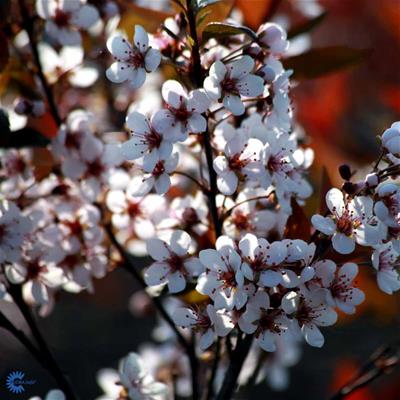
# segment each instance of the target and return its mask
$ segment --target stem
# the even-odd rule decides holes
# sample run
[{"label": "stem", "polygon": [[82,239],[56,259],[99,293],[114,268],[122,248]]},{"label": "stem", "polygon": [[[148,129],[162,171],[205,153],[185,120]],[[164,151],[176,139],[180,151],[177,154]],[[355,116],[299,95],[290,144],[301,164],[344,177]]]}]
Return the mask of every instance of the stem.
[{"label": "stem", "polygon": [[[40,352],[39,354],[44,357],[44,360],[39,360],[41,364],[46,366],[47,369],[55,379],[60,388],[64,393],[67,399],[68,400],[76,400],[77,398],[74,393],[70,384],[64,375],[57,363],[41,333],[33,316],[30,309],[25,302],[22,296],[21,287],[17,285],[10,285],[9,292],[25,319],[39,347]],[[31,352],[33,351],[27,347]]]},{"label": "stem", "polygon": [[235,390],[237,380],[242,368],[251,346],[253,339],[253,335],[247,335],[243,338],[239,335],[237,345],[233,353],[231,361],[227,370],[225,376],[222,386],[215,400],[227,400],[231,399]]},{"label": "stem", "polygon": [[118,242],[113,233],[111,228],[108,224],[105,228],[113,245],[116,247],[124,261],[123,267],[130,273],[131,273],[140,285],[145,293],[149,296],[158,312],[173,331],[175,334],[179,343],[185,350],[188,356],[192,372],[191,376],[192,382],[192,388],[193,392],[192,396],[193,400],[197,400],[198,398],[197,369],[198,371],[197,359],[195,353],[194,346],[187,341],[179,331],[170,316],[165,309],[161,301],[158,297],[152,297],[146,292],[147,285],[140,273],[133,264],[132,259],[130,254],[126,252],[122,245]]},{"label": "stem", "polygon": [[215,354],[215,356],[213,362],[210,377],[208,384],[207,391],[205,398],[207,400],[211,400],[214,393],[214,390],[213,385],[218,368],[218,367],[220,356],[221,339],[219,336],[216,343]]},{"label": "stem", "polygon": [[[209,175],[210,191],[206,193],[208,200],[210,211],[213,221],[216,237],[220,236],[222,233],[222,225],[218,214],[218,210],[216,204],[216,196],[218,192],[217,185],[217,178],[216,173],[213,167],[213,150],[211,144],[208,128],[203,134],[204,141],[203,141],[207,164]],[[199,47],[199,42],[196,27],[196,16],[192,0],[186,0],[187,10],[187,16],[190,32],[193,42],[191,54],[192,56],[192,79],[197,88],[202,86],[202,71]]]},{"label": "stem", "polygon": [[195,178],[192,176],[184,172],[180,171],[174,171],[172,175],[180,175],[185,177],[189,179],[193,182],[205,193],[207,189]]},{"label": "stem", "polygon": [[330,400],[340,400],[345,398],[354,392],[370,383],[382,375],[393,371],[394,367],[398,366],[400,362],[400,356],[399,345],[390,346],[390,345],[381,348],[374,352],[364,365],[360,369],[357,375],[330,398]]},{"label": "stem", "polygon": [[248,202],[262,200],[268,200],[268,197],[270,196],[260,195],[262,196],[258,196],[244,200],[236,204],[224,212],[223,216],[222,217],[223,220],[230,215],[233,210],[239,206],[240,206]]},{"label": "stem", "polygon": [[29,38],[29,42],[30,46],[37,69],[37,73],[40,80],[48,102],[50,109],[50,111],[57,125],[61,124],[62,120],[58,111],[53,94],[48,84],[41,64],[36,41],[34,35],[34,26],[32,18],[30,17],[28,9],[26,5],[25,0],[19,0],[19,5],[23,22],[24,28],[25,28]]},{"label": "stem", "polygon": [[8,318],[4,314],[0,313],[0,326],[8,331],[28,350],[39,363],[47,369],[49,367],[43,359],[40,352],[38,350],[30,341],[26,336],[24,332],[16,328]]}]

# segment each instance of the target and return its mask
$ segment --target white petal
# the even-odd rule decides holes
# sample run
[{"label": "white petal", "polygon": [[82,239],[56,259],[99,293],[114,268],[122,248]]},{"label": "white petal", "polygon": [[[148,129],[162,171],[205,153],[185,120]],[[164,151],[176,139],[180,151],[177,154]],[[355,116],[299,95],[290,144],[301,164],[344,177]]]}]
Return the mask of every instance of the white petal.
[{"label": "white petal", "polygon": [[143,53],[147,50],[148,46],[148,41],[149,41],[147,32],[146,32],[142,26],[136,24],[135,28],[134,39],[134,43],[139,50]]},{"label": "white petal", "polygon": [[147,119],[144,115],[138,112],[134,111],[130,113],[129,113],[126,118],[126,124],[130,130],[131,130],[135,133],[142,134],[148,133],[151,131],[148,120]]},{"label": "white petal", "polygon": [[73,19],[72,17],[72,22],[79,27],[84,29],[88,29],[89,28],[96,23],[99,19],[99,14],[98,10],[94,7],[86,4],[81,7],[77,13],[75,13]]},{"label": "white petal", "polygon": [[313,215],[311,219],[311,221],[314,227],[319,231],[327,235],[333,235],[336,229],[336,225],[332,219],[328,217],[324,217],[320,215]]},{"label": "white petal", "polygon": [[144,275],[144,279],[147,285],[152,286],[157,286],[164,283],[169,279],[168,275],[170,271],[168,264],[161,262],[155,262],[157,263],[153,263],[150,267],[145,270]]},{"label": "white petal", "polygon": [[121,60],[126,60],[130,59],[131,47],[127,39],[122,36],[118,35],[117,35],[110,37],[107,41],[107,47],[111,54]]},{"label": "white petal", "polygon": [[161,59],[161,54],[158,50],[151,48],[147,51],[145,58],[145,67],[146,71],[151,72],[152,72],[157,69],[160,63]]},{"label": "white petal", "polygon": [[353,252],[355,248],[355,243],[354,239],[345,235],[341,233],[335,233],[332,239],[333,248],[338,252],[341,254],[349,254]]},{"label": "white petal", "polygon": [[177,271],[169,275],[168,282],[168,286],[170,293],[176,293],[180,292],[184,290],[186,286],[186,281],[183,275],[180,271]]},{"label": "white petal", "polygon": [[253,69],[254,65],[254,61],[251,57],[246,55],[242,57],[238,60],[229,65],[228,68],[230,68],[230,77],[235,79],[239,79],[249,74],[252,69]]},{"label": "white petal", "polygon": [[264,82],[262,78],[258,76],[251,74],[240,80],[240,81],[237,85],[239,91],[242,96],[252,97],[256,97],[261,95],[263,93],[264,89]]},{"label": "white petal", "polygon": [[318,328],[315,324],[306,324],[308,325],[304,325],[301,329],[305,339],[309,345],[319,348],[323,346],[324,342],[324,338],[322,334]]},{"label": "white petal", "polygon": [[170,247],[173,252],[180,256],[184,256],[188,254],[188,251],[192,241],[190,236],[187,232],[180,230],[175,230],[171,236],[170,241]]},{"label": "white petal", "polygon": [[155,189],[158,194],[163,194],[167,193],[170,187],[171,183],[169,175],[165,173],[164,173],[158,177],[157,178],[155,181]]},{"label": "white petal", "polygon": [[167,259],[170,255],[170,252],[165,242],[159,239],[155,238],[147,240],[146,245],[148,254],[155,260],[160,261]]},{"label": "white petal", "polygon": [[217,180],[217,184],[219,191],[223,194],[227,195],[231,195],[236,191],[238,183],[238,179],[235,173],[231,171],[230,171],[222,176],[218,176]]},{"label": "white petal", "polygon": [[231,94],[227,94],[223,99],[223,103],[226,108],[230,111],[231,111],[233,115],[237,116],[241,115],[245,112],[245,108],[239,96]]},{"label": "white petal", "polygon": [[163,84],[162,89],[162,96],[165,102],[166,102],[170,105],[175,108],[179,108],[181,104],[182,99],[185,99],[187,95],[186,92],[180,83],[174,80],[168,80]]}]

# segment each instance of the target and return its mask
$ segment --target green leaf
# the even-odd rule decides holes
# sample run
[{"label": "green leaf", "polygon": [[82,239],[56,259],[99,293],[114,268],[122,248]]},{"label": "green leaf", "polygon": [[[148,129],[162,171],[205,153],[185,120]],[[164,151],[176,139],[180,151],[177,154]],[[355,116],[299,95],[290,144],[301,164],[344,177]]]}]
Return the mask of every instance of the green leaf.
[{"label": "green leaf", "polygon": [[[208,4],[201,7],[198,11],[196,16],[198,35],[201,36],[203,31],[203,26],[207,24],[213,22],[221,22],[225,20],[230,14],[234,5],[234,0],[220,0]],[[201,24],[202,26],[198,26]]]},{"label": "green leaf", "polygon": [[288,39],[291,39],[295,37],[308,32],[312,30],[318,26],[325,18],[327,16],[327,12],[323,12],[318,16],[294,27],[289,30],[288,33]]},{"label": "green leaf", "polygon": [[331,47],[312,49],[307,52],[283,60],[283,64],[286,69],[291,69],[294,71],[293,78],[298,80],[311,79],[316,78],[348,68],[358,64],[365,60],[370,54],[372,50],[366,49],[357,49],[341,46],[333,46]]},{"label": "green leaf", "polygon": [[247,27],[234,25],[223,23],[217,23],[213,22],[208,24],[204,29],[202,37],[203,41],[206,41],[211,38],[221,38],[234,35],[245,34],[251,38],[251,39],[256,40],[257,37],[254,31]]}]

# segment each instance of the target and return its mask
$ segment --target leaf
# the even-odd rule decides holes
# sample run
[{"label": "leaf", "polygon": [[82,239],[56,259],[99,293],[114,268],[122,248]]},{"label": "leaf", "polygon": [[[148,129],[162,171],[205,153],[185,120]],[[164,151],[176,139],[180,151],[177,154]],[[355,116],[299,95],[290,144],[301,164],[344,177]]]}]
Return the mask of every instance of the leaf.
[{"label": "leaf", "polygon": [[268,21],[275,8],[275,3],[280,1],[278,0],[237,0],[236,5],[241,12],[244,19],[243,23],[255,30],[257,30],[260,25],[261,24]]},{"label": "leaf", "polygon": [[305,214],[302,207],[299,206],[295,198],[291,199],[292,212],[291,216],[288,218],[285,230],[284,237],[288,239],[301,239],[307,242],[310,240],[311,234],[311,226],[310,221]]},{"label": "leaf", "polygon": [[327,12],[322,13],[316,17],[294,27],[289,30],[287,35],[288,39],[291,39],[302,34],[309,32],[315,28],[324,20],[327,15]]},{"label": "leaf", "polygon": [[[225,20],[230,14],[234,5],[234,0],[222,0],[209,4],[201,8],[198,13],[196,17],[197,20],[198,34],[201,37],[204,27],[208,24],[212,22],[221,22]],[[199,26],[199,21],[201,21],[202,26]]]},{"label": "leaf", "polygon": [[134,4],[125,4],[125,11],[121,13],[121,18],[119,23],[118,28],[124,31],[130,40],[133,38],[134,30],[135,25],[141,25],[148,32],[154,33],[161,26],[165,19],[174,15],[173,13],[169,13],[157,10],[149,9],[138,6]]},{"label": "leaf", "polygon": [[35,147],[45,147],[49,142],[49,140],[32,128],[26,127],[16,131],[11,132],[10,130],[8,117],[4,110],[0,110],[0,148],[12,148]]},{"label": "leaf", "polygon": [[298,80],[311,79],[323,76],[359,64],[369,56],[371,52],[369,49],[357,49],[341,46],[333,46],[331,47],[312,49],[307,52],[283,60],[284,67],[287,69],[291,69],[294,71],[293,78]]},{"label": "leaf", "polygon": [[218,38],[236,35],[245,34],[251,38],[255,40],[257,37],[254,31],[249,28],[242,26],[235,25],[223,23],[217,23],[213,22],[208,24],[204,29],[202,37],[203,41],[206,41],[211,38]]},{"label": "leaf", "polygon": [[33,172],[36,180],[40,181],[49,176],[53,169],[54,160],[51,152],[47,148],[41,147],[37,147],[33,149],[32,156],[32,163],[34,167]]}]

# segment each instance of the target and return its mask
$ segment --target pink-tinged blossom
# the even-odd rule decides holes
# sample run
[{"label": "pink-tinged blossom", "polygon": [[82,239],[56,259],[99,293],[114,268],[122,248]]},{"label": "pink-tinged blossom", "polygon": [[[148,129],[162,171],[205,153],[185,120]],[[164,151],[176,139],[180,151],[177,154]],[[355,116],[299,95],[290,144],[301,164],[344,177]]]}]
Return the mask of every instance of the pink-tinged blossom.
[{"label": "pink-tinged blossom", "polygon": [[271,287],[276,286],[282,282],[282,273],[280,269],[280,265],[287,257],[287,246],[282,242],[277,241],[270,244],[266,239],[256,237],[255,235],[248,233],[239,241],[239,248],[244,261],[241,267],[241,269],[245,277],[250,280],[256,282],[263,287]]},{"label": "pink-tinged blossom", "polygon": [[355,287],[354,280],[358,272],[358,268],[356,264],[352,263],[346,263],[338,269],[334,262],[330,260],[322,260],[313,264],[315,271],[315,278],[320,280],[320,283],[326,296],[326,302],[329,306],[338,308],[343,312],[349,314],[354,314],[356,310],[356,306],[360,305],[364,301],[365,297],[364,293],[359,288]]},{"label": "pink-tinged blossom", "polygon": [[132,138],[123,143],[121,149],[122,153],[127,160],[134,160],[144,156],[144,163],[149,166],[154,165],[161,159],[167,159],[170,155],[172,153],[173,145],[168,134],[168,131],[160,130],[160,125],[157,129],[152,122],[157,113],[153,115],[150,121],[142,114],[138,112],[131,112],[126,119],[126,123],[131,132]]},{"label": "pink-tinged blossom", "polygon": [[392,124],[390,128],[385,131],[382,136],[382,146],[390,153],[397,157],[400,157],[400,122],[396,122]]},{"label": "pink-tinged blossom", "polygon": [[154,188],[157,194],[163,194],[167,193],[170,187],[171,183],[170,175],[175,171],[179,161],[179,152],[173,152],[171,156],[167,158],[158,160],[154,166],[152,162],[143,162],[143,173],[133,177],[131,185],[131,195],[137,197],[146,195]]},{"label": "pink-tinged blossom", "polygon": [[362,245],[372,245],[377,243],[379,239],[377,229],[370,224],[372,217],[373,201],[371,197],[359,196],[352,199],[346,198],[339,189],[333,188],[326,194],[326,202],[331,215],[324,217],[320,215],[314,215],[312,218],[312,223],[316,229],[325,234],[332,237],[332,244],[334,249],[341,254],[349,254],[354,251],[356,242]]},{"label": "pink-tinged blossom", "polygon": [[241,330],[248,334],[254,334],[256,343],[264,350],[268,352],[274,352],[276,349],[276,342],[280,336],[286,332],[288,324],[288,321],[281,309],[274,309],[270,308],[270,299],[268,295],[265,291],[258,291],[250,298],[246,306],[246,310],[239,319],[238,323]]},{"label": "pink-tinged blossom", "polygon": [[377,189],[377,200],[374,207],[374,211],[377,217],[386,225],[392,228],[400,229],[400,187],[393,183],[384,183]]},{"label": "pink-tinged blossom", "polygon": [[247,139],[239,135],[237,135],[226,144],[224,151],[225,156],[219,156],[214,159],[213,166],[218,176],[217,181],[218,188],[222,194],[228,195],[232,195],[236,190],[240,181],[252,180],[256,181],[261,173],[262,166],[260,162],[260,153],[262,149],[262,143],[256,139]]},{"label": "pink-tinged blossom", "polygon": [[21,247],[31,231],[32,225],[28,217],[23,216],[19,208],[14,203],[7,200],[2,200],[0,203],[0,263],[11,262],[15,262],[19,260],[21,256]]},{"label": "pink-tinged blossom", "polygon": [[245,107],[242,101],[241,97],[256,97],[262,94],[264,89],[264,82],[262,78],[251,73],[254,67],[254,60],[249,56],[243,56],[238,60],[226,65],[218,60],[210,67],[209,75],[204,82],[204,87],[209,97],[214,100],[222,101],[225,107],[235,115],[241,115],[245,112]]},{"label": "pink-tinged blossom", "polygon": [[272,54],[279,55],[283,53],[287,50],[289,46],[289,42],[287,39],[287,35],[283,28],[279,25],[275,23],[265,23],[260,26],[257,32],[258,41],[261,46],[266,46]]},{"label": "pink-tinged blossom", "polygon": [[145,282],[150,286],[157,286],[163,284],[168,284],[169,293],[177,293],[182,291],[186,288],[187,281],[200,274],[204,269],[198,258],[191,255],[192,238],[185,231],[175,230],[171,235],[168,242],[156,238],[147,240],[147,249],[148,253],[155,261],[150,267],[146,269],[144,276]]},{"label": "pink-tinged blossom", "polygon": [[255,290],[253,283],[247,283],[241,269],[242,260],[235,248],[234,242],[228,236],[220,236],[216,242],[216,249],[208,249],[200,251],[199,257],[201,262],[207,271],[200,275],[196,288],[197,291],[210,297],[214,302],[216,309],[225,309],[230,310],[243,308],[249,297]]},{"label": "pink-tinged blossom", "polygon": [[47,33],[56,41],[63,46],[72,46],[81,44],[81,39],[80,30],[87,30],[99,21],[99,14],[97,9],[90,4],[86,4],[86,0],[61,0],[57,1],[51,0],[36,0],[36,10],[40,17],[46,20],[45,28]]},{"label": "pink-tinged blossom", "polygon": [[121,360],[119,366],[119,384],[124,388],[127,395],[130,399],[147,400],[166,400],[168,397],[168,386],[162,383],[155,381],[153,377],[148,372],[141,358],[135,353],[129,353],[126,357]]},{"label": "pink-tinged blossom", "polygon": [[189,92],[178,82],[174,80],[167,80],[162,87],[162,96],[166,104],[166,109],[159,111],[153,121],[155,128],[168,132],[169,141],[183,141],[187,139],[189,133],[200,133],[206,131],[207,127],[206,119],[201,114],[206,112],[210,104],[210,100],[201,88]]},{"label": "pink-tinged blossom", "polygon": [[95,135],[96,128],[95,127],[95,116],[91,113],[79,109],[71,112],[67,115],[66,123],[62,125],[57,135],[53,140],[51,146],[51,151],[58,159],[62,160],[66,157],[75,157],[75,159],[79,159],[81,145],[85,138]]},{"label": "pink-tinged blossom", "polygon": [[324,343],[324,338],[319,328],[321,326],[329,326],[334,324],[337,319],[337,314],[333,309],[325,303],[324,295],[321,291],[317,290],[306,294],[306,296],[295,292],[290,292],[285,295],[282,300],[281,306],[287,315],[291,318],[293,323],[290,327],[294,332],[301,332],[308,344],[315,347],[322,347]]},{"label": "pink-tinged blossom", "polygon": [[222,310],[216,310],[210,303],[203,311],[191,308],[183,308],[181,307],[176,309],[173,315],[173,319],[176,325],[186,328],[190,328],[195,332],[199,332],[201,336],[199,343],[200,349],[204,351],[212,345],[217,337],[226,337],[235,325],[232,321],[231,316],[226,312]]},{"label": "pink-tinged blossom", "polygon": [[149,40],[148,35],[142,26],[136,25],[132,44],[123,36],[117,35],[110,38],[107,42],[107,48],[114,57],[116,61],[106,70],[106,75],[109,80],[115,83],[120,83],[125,81],[129,81],[131,87],[136,89],[142,86],[146,79],[146,74],[155,71],[159,65],[161,60],[161,55],[159,51],[149,46]]},{"label": "pink-tinged blossom", "polygon": [[23,295],[27,302],[42,305],[49,302],[51,294],[50,289],[59,287],[63,282],[63,271],[56,265],[64,258],[64,253],[59,246],[48,247],[38,240],[30,244],[28,248],[24,249],[20,261],[6,265],[5,272],[8,279],[15,284],[23,284]]},{"label": "pink-tinged blossom", "polygon": [[392,294],[400,289],[400,254],[394,249],[392,241],[376,248],[372,255],[372,264],[377,272],[377,282],[380,289],[387,294]]}]

